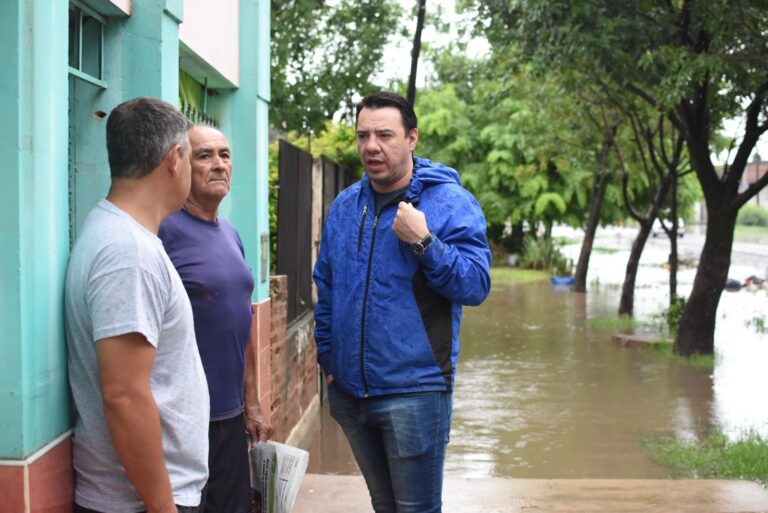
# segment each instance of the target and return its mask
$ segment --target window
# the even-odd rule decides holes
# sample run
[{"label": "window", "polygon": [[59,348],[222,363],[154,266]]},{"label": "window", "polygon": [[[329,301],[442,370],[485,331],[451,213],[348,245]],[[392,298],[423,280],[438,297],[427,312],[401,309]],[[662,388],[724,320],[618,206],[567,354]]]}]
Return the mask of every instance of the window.
[{"label": "window", "polygon": [[69,5],[69,74],[102,87],[107,87],[103,79],[103,56],[105,19],[86,6],[74,0]]}]

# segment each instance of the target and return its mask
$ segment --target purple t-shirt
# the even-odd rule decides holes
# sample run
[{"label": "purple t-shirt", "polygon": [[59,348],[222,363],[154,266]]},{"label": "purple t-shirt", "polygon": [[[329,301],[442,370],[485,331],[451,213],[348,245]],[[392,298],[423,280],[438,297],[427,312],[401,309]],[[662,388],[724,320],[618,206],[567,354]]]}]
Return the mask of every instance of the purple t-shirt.
[{"label": "purple t-shirt", "polygon": [[211,420],[222,420],[236,416],[243,411],[243,383],[245,367],[245,349],[250,336],[252,317],[251,297],[254,286],[251,270],[245,261],[242,243],[236,230],[227,220],[219,217],[217,222],[206,221],[181,210],[167,217],[160,226],[158,235],[183,282],[192,306],[196,338],[209,387]]}]

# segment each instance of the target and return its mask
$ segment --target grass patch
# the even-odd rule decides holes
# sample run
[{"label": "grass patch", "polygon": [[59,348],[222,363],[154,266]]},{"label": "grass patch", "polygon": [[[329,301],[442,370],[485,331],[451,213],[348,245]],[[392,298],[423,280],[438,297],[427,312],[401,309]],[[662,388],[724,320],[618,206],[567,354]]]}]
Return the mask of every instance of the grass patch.
[{"label": "grass patch", "polygon": [[588,320],[588,324],[591,328],[603,331],[616,332],[636,332],[643,329],[660,334],[661,342],[644,346],[642,350],[654,352],[678,363],[695,368],[708,369],[714,368],[714,355],[695,355],[688,357],[675,354],[673,350],[673,342],[660,316],[655,317],[651,322],[638,320],[628,316],[620,317],[596,317]]},{"label": "grass patch", "polygon": [[673,342],[670,340],[663,340],[658,343],[650,345],[643,350],[656,352],[662,355],[677,362],[691,367],[705,369],[714,369],[714,355],[702,355],[682,356],[674,353],[673,348]]},{"label": "grass patch", "polygon": [[549,271],[525,269],[510,267],[491,267],[490,273],[492,282],[519,283],[527,283],[537,281],[544,281],[549,279],[550,275]]},{"label": "grass patch", "polygon": [[743,242],[764,243],[768,243],[768,227],[762,226],[756,226],[736,225],[734,235],[735,240]]},{"label": "grass patch", "polygon": [[578,237],[567,237],[561,236],[563,237],[555,237],[554,239],[557,243],[557,244],[561,246],[577,244],[581,244],[584,238]]},{"label": "grass patch", "polygon": [[725,435],[718,433],[697,442],[681,442],[671,439],[660,439],[645,441],[644,445],[652,451],[658,463],[679,470],[693,478],[740,479],[760,482],[764,486],[768,486],[768,439],[754,432],[750,432],[736,441],[729,441]]},{"label": "grass patch", "polygon": [[588,323],[590,327],[600,330],[609,331],[626,331],[641,327],[643,326],[643,323],[628,316],[616,317],[597,317],[589,319]]},{"label": "grass patch", "polygon": [[593,247],[592,250],[593,253],[611,254],[615,254],[620,250],[615,248],[601,247]]}]

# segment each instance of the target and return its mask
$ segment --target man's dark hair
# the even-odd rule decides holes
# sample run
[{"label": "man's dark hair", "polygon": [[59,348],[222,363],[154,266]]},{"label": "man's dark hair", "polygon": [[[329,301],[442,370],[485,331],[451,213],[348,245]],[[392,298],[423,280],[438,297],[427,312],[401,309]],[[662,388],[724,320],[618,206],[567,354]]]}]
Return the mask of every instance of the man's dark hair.
[{"label": "man's dark hair", "polygon": [[384,91],[379,91],[363,98],[356,106],[356,124],[361,110],[366,107],[373,109],[384,107],[395,107],[400,111],[403,124],[406,134],[417,127],[417,118],[411,104],[403,97],[395,93]]},{"label": "man's dark hair", "polygon": [[182,145],[182,151],[186,151],[187,140],[186,133],[193,125],[171,104],[152,97],[139,97],[120,104],[110,113],[107,123],[107,151],[112,178],[140,178],[149,174],[162,160],[170,148],[175,144]]}]

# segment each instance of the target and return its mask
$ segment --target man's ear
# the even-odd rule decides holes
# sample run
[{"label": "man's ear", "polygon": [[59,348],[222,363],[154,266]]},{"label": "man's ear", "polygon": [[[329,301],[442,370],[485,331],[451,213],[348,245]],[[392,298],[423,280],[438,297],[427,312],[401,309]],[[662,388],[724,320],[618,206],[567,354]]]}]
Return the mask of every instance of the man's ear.
[{"label": "man's ear", "polygon": [[183,157],[183,151],[180,144],[177,143],[171,146],[167,152],[163,160],[166,166],[165,167],[171,172],[173,176],[178,176],[180,167]]},{"label": "man's ear", "polygon": [[418,140],[418,128],[414,128],[409,132],[408,137],[408,143],[409,149],[412,153],[414,151],[416,144]]}]

